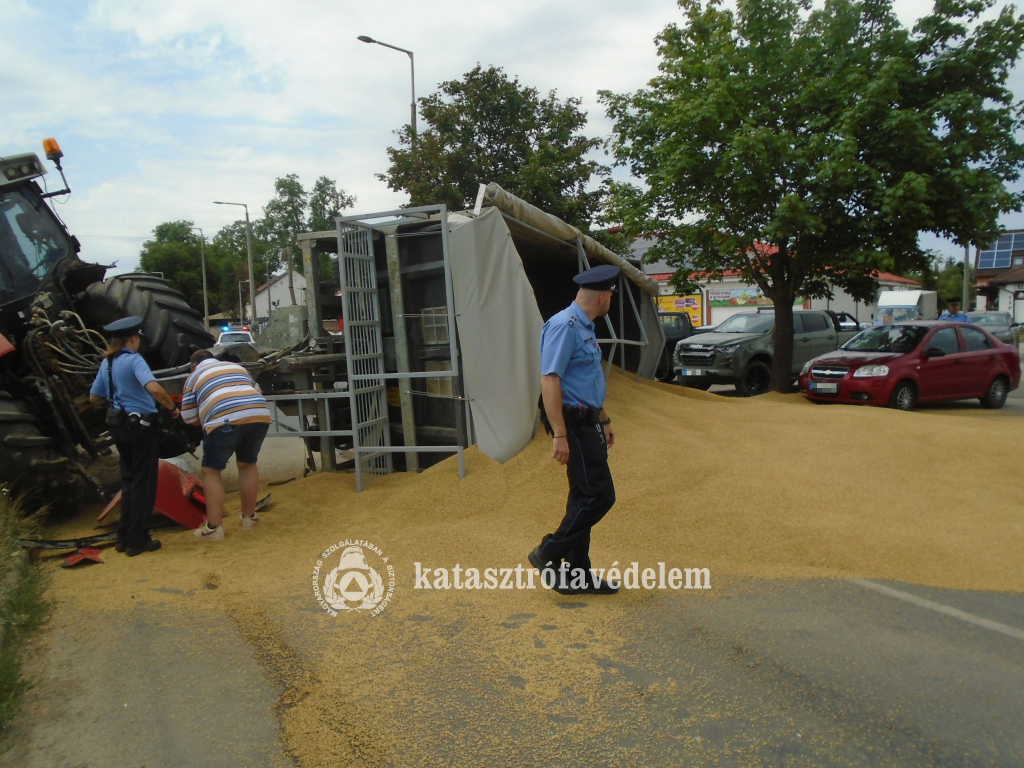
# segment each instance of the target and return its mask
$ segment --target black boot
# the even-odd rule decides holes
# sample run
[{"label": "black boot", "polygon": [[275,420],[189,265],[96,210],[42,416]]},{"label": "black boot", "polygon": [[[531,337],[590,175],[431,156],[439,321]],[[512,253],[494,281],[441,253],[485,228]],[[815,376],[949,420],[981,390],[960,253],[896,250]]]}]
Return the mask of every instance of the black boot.
[{"label": "black boot", "polygon": [[161,543],[159,540],[151,539],[140,548],[132,547],[127,547],[125,550],[125,554],[130,557],[136,556],[146,552],[153,552],[161,548]]}]

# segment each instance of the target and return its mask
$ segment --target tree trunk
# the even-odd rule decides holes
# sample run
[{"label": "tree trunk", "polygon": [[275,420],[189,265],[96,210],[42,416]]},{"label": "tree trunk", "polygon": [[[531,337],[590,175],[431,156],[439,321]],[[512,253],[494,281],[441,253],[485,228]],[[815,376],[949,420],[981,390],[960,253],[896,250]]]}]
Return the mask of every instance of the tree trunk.
[{"label": "tree trunk", "polygon": [[771,383],[771,390],[788,394],[791,390],[793,353],[794,349],[794,327],[793,304],[795,296],[776,295],[774,302],[775,323],[774,328],[774,350]]}]

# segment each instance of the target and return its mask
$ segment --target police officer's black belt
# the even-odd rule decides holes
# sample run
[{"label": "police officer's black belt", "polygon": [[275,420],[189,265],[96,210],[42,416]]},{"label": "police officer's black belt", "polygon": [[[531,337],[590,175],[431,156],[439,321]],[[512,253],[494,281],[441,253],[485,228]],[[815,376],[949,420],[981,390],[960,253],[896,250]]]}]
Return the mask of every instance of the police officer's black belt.
[{"label": "police officer's black belt", "polygon": [[581,424],[588,425],[593,425],[598,423],[600,419],[600,409],[589,407],[567,405],[563,403],[563,414],[567,419],[571,419]]}]

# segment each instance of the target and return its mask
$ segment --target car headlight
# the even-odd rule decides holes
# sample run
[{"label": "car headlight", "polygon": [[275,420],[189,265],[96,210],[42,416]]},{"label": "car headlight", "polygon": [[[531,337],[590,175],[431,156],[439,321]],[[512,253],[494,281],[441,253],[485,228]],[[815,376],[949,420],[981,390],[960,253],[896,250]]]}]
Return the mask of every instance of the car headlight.
[{"label": "car headlight", "polygon": [[715,347],[716,352],[724,354],[731,354],[737,350],[741,346],[740,343],[736,343],[732,344]]},{"label": "car headlight", "polygon": [[881,377],[889,375],[889,368],[885,365],[867,365],[859,368],[854,372],[853,377],[856,378]]},{"label": "car headlight", "polygon": [[807,361],[804,365],[801,371],[800,375],[803,375],[809,372],[812,366],[812,365],[811,361]]}]

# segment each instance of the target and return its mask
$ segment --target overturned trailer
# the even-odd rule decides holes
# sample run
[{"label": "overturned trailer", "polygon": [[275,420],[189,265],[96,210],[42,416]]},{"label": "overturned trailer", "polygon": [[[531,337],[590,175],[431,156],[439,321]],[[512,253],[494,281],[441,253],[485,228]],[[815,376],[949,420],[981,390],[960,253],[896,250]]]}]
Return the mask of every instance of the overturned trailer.
[{"label": "overturned trailer", "polygon": [[[622,258],[571,226],[491,184],[482,185],[474,211],[448,212],[444,206],[427,206],[338,218],[337,231],[308,233],[298,236],[309,284],[318,284],[319,253],[337,254],[338,295],[342,306],[341,336],[326,333],[319,293],[308,305],[309,346],[304,354],[291,353],[262,366],[259,380],[272,405],[295,417],[305,398],[302,435],[319,442],[327,470],[333,467],[336,449],[350,450],[359,489],[368,475],[424,468],[454,452],[463,472],[462,450],[472,444],[502,463],[522,450],[536,431],[539,393],[539,336],[544,321],[574,300],[573,275],[598,263],[612,263],[624,271],[608,317],[604,317],[601,342],[607,377],[613,366],[652,379],[665,342],[654,300],[659,286],[634,263]],[[312,367],[295,363],[307,357]]]}]

